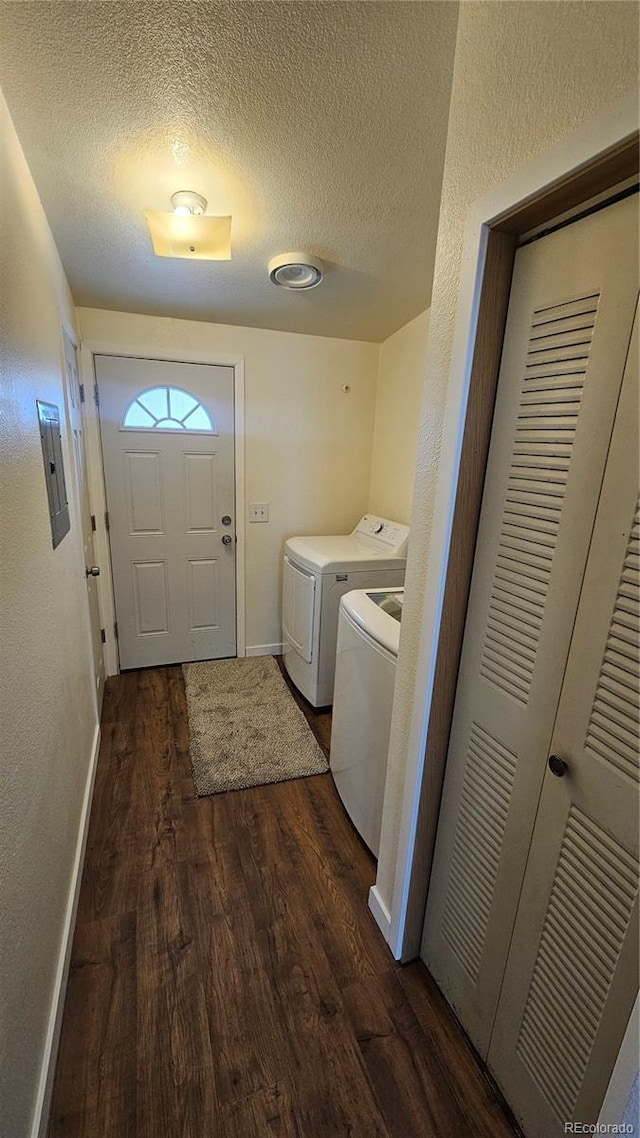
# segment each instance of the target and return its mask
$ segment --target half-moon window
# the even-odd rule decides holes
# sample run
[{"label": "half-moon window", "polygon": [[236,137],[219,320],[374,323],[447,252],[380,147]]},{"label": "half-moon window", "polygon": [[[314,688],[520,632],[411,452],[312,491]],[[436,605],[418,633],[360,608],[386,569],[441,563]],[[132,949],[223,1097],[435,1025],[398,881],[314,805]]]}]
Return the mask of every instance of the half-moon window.
[{"label": "half-moon window", "polygon": [[129,405],[124,417],[123,427],[131,429],[189,430],[193,431],[218,433],[209,413],[197,399],[187,391],[172,387],[164,386],[149,389],[138,394]]}]

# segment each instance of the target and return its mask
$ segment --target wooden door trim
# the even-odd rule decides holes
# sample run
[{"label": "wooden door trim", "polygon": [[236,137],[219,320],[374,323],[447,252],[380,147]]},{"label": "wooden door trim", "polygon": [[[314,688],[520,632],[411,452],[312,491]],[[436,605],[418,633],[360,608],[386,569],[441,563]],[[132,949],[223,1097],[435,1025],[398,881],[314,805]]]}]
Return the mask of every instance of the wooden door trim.
[{"label": "wooden door trim", "polygon": [[403,928],[399,928],[395,955],[405,962],[418,956],[430,876],[457,683],[493,415],[515,254],[519,237],[608,190],[638,172],[640,137],[638,131],[515,205],[509,207],[484,224],[485,251],[479,293],[477,321],[473,337],[471,365],[447,561],[421,779],[418,795],[414,842],[410,856]]},{"label": "wooden door trim", "polygon": [[591,160],[556,183],[550,185],[530,200],[503,212],[491,224],[491,229],[519,237],[569,210],[574,209],[594,197],[609,190],[637,174],[640,160],[640,140],[637,134],[611,149],[608,154]]}]

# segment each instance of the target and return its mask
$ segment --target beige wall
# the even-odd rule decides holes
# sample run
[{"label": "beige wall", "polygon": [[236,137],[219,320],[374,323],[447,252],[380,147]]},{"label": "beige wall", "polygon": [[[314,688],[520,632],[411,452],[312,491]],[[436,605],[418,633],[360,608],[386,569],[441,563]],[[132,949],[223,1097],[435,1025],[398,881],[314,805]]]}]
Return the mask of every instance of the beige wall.
[{"label": "beige wall", "polygon": [[[428,309],[397,331],[380,345],[374,436],[368,509],[373,513],[409,524],[411,516],[420,412],[424,385],[429,315]],[[434,444],[436,451],[439,438],[435,437]]]},{"label": "beige wall", "polygon": [[420,630],[431,619],[424,606],[425,594],[435,595],[443,558],[442,547],[430,547],[438,471],[432,457],[437,416],[441,428],[445,411],[444,398],[436,405],[433,395],[448,385],[463,249],[465,219],[471,204],[525,165],[606,110],[609,105],[637,85],[638,16],[636,6],[628,3],[526,2],[515,3],[462,3],[460,8],[427,353],[425,392],[418,447],[415,494],[401,645],[391,736],[389,768],[376,887],[379,899],[391,912],[398,903],[403,866],[396,867],[406,768],[415,769],[420,741],[416,736],[413,710],[425,707],[426,681],[417,686]]},{"label": "beige wall", "polygon": [[[283,541],[293,534],[349,532],[368,507],[378,359],[378,344],[81,308],[78,317],[83,341],[117,353],[185,353],[203,353],[215,363],[216,353],[245,358],[245,453],[246,501],[270,502],[270,523],[246,524],[246,639],[248,648],[280,644],[280,590]],[[348,394],[341,391],[344,384],[351,386]]]},{"label": "beige wall", "polygon": [[[2,1134],[28,1136],[38,1087],[96,723],[83,557],[76,511],[72,502],[71,529],[55,552],[52,548],[35,399],[56,403],[63,412],[61,320],[73,323],[73,305],[52,239],[4,103],[0,95],[1,201],[0,352],[0,640],[2,656],[0,683],[0,1051]],[[65,465],[69,491],[72,484],[71,458],[65,429]]]}]

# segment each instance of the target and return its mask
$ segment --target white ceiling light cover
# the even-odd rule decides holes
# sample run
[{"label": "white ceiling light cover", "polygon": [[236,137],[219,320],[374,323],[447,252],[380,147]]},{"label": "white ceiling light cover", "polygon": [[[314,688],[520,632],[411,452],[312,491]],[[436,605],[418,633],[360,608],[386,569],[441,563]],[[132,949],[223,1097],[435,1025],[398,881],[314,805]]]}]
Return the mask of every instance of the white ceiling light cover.
[{"label": "white ceiling light cover", "polygon": [[270,260],[268,267],[270,280],[275,284],[288,289],[301,290],[312,288],[320,284],[323,278],[324,267],[322,261],[314,255],[304,252],[292,252],[278,255]]},{"label": "white ceiling light cover", "polygon": [[146,211],[145,215],[153,243],[154,252],[157,256],[209,260],[231,260],[231,216],[216,217],[207,215],[184,215],[173,212],[153,211]]}]

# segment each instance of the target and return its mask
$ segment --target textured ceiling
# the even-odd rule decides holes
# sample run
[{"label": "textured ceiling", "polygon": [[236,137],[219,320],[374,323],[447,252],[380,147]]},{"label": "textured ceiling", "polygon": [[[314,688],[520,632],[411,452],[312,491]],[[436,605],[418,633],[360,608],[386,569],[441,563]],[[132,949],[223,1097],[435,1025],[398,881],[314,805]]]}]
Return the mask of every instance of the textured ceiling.
[{"label": "textured ceiling", "polygon": [[[380,341],[428,305],[430,297],[457,15],[455,2],[343,2],[241,2],[70,0],[0,2],[0,71],[2,86],[78,305]],[[211,214],[232,214],[232,261],[209,263],[155,258],[143,211],[168,208],[169,194],[186,187],[206,196]],[[270,284],[265,265],[274,254],[303,248],[322,256],[329,268],[323,285],[307,294],[292,294]]]}]

